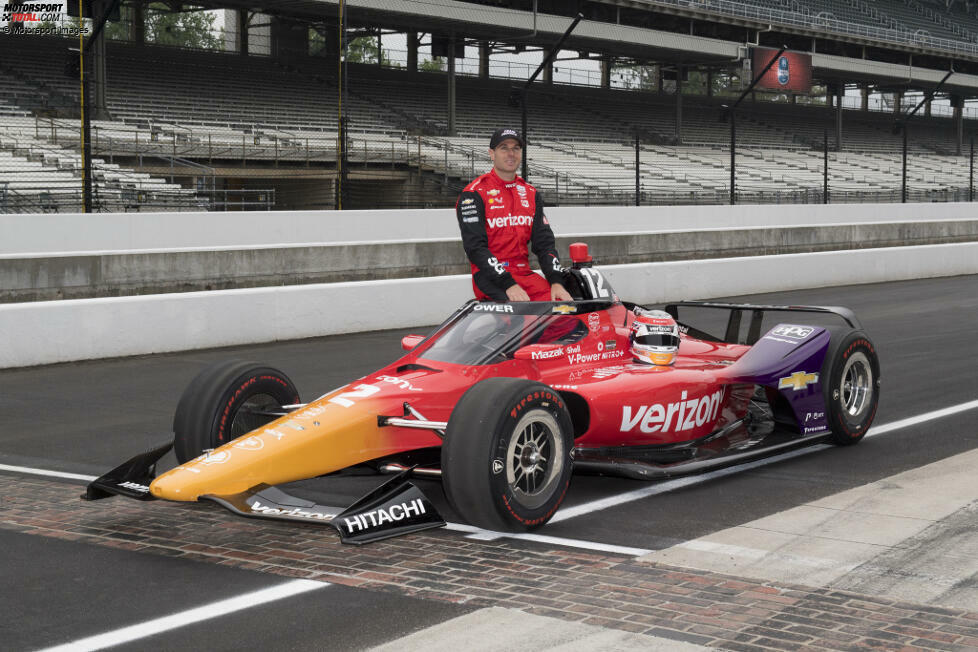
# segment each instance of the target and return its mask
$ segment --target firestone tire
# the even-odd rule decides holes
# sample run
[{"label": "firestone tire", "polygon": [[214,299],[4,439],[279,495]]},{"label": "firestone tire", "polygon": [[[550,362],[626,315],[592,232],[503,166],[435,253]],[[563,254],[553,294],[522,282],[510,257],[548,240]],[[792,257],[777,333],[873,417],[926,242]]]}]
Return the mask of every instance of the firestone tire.
[{"label": "firestone tire", "polygon": [[441,452],[442,479],[446,495],[456,513],[473,525],[496,531],[526,531],[542,526],[552,517],[562,502],[569,486],[572,471],[573,425],[563,399],[558,392],[538,382],[512,378],[493,378],[477,383],[462,396],[449,419]]},{"label": "firestone tire", "polygon": [[175,413],[173,425],[175,455],[181,464],[198,456],[206,450],[215,448],[273,420],[273,416],[252,413],[279,409],[283,405],[300,403],[299,394],[291,380],[279,370],[253,362],[225,361],[210,366],[195,377],[182,394]]},{"label": "firestone tire", "polygon": [[831,441],[838,445],[851,445],[860,442],[873,422],[879,401],[880,379],[879,361],[874,344],[862,330],[832,332],[832,340],[823,367],[824,375],[829,381],[823,385],[824,396],[827,412],[826,416],[831,432]]}]

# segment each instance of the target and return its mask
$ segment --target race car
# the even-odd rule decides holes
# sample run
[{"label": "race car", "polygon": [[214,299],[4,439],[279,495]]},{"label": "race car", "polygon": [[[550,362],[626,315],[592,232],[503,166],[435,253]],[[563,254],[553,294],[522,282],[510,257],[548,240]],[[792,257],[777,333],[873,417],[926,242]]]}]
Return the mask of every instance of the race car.
[{"label": "race car", "polygon": [[[175,411],[173,441],[134,458],[89,484],[85,499],[122,495],[145,500],[214,501],[243,516],[331,523],[345,542],[360,543],[445,524],[432,503],[409,479],[411,475],[440,477],[451,508],[471,524],[496,531],[527,531],[544,525],[562,505],[574,470],[651,480],[704,471],[823,441],[849,446],[862,439],[874,419],[879,397],[880,371],[875,345],[847,308],[690,302],[670,304],[659,314],[620,300],[581,242],[571,246],[572,266],[564,275],[573,302],[467,302],[427,336],[409,335],[401,340],[406,355],[377,371],[303,404],[292,381],[277,368],[232,360],[205,369],[186,388]],[[320,505],[286,493],[280,485],[354,468],[398,475],[348,508]],[[179,465],[155,478],[156,462],[173,447]],[[641,343],[662,344],[672,338],[672,354]],[[687,313],[706,317],[695,327],[686,317]],[[793,317],[764,327],[772,315]],[[840,325],[815,325],[829,317]]]}]

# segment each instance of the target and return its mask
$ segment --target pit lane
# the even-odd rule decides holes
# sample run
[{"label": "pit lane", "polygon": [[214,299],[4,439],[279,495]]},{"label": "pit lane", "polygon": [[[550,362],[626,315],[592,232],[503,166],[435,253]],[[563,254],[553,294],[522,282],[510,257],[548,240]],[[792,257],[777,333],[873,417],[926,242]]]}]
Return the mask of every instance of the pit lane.
[{"label": "pit lane", "polygon": [[[185,383],[206,363],[232,356],[264,361],[287,371],[305,397],[313,397],[383,365],[398,354],[401,331],[343,336],[239,348],[51,366],[0,373],[0,398],[5,425],[0,438],[0,463],[94,475],[167,438],[173,408]],[[657,551],[977,448],[973,409],[936,419],[909,425],[845,449],[828,448],[685,487],[552,523],[541,534],[551,537]],[[750,302],[846,305],[854,308],[880,351],[883,387],[876,424],[885,424],[975,400],[974,326],[978,321],[978,276],[811,290],[746,297]],[[565,504],[565,510],[646,487],[642,482],[578,475]],[[352,477],[303,482],[307,491],[321,492],[325,503],[351,502],[377,483],[374,477]],[[481,535],[455,531],[433,535],[438,542],[465,540],[467,545],[503,546],[532,555],[551,555],[557,540],[478,541]],[[128,569],[111,583],[123,595],[132,594],[127,577],[139,584],[140,568],[181,561],[126,552],[115,563]],[[47,551],[50,540],[32,536],[41,555],[63,572],[66,565],[83,577],[113,578],[93,565],[62,563],[72,556],[61,549]],[[334,586],[312,597],[268,607],[277,621],[319,599],[338,605],[346,598],[329,598]],[[187,583],[179,579],[154,585],[154,605],[163,595],[165,603],[184,606]],[[255,523],[234,518],[209,506],[209,519],[246,537]],[[434,481],[417,481],[448,519],[457,522]],[[82,581],[58,587],[65,595],[83,599]],[[83,627],[69,609],[66,630],[88,633],[93,626]],[[17,577],[31,565],[5,562],[5,576]],[[141,518],[151,518],[156,506],[133,504],[125,510],[140,509]],[[205,584],[230,588],[216,592],[214,598],[240,589],[218,579]],[[148,618],[148,613],[126,612],[125,623]],[[51,640],[26,637],[24,647],[35,647]],[[381,639],[407,630],[382,628]],[[376,572],[384,573],[384,560],[375,560]],[[221,619],[218,632],[225,634],[230,624]],[[432,615],[433,620],[450,617],[447,611]],[[82,544],[69,544],[89,551],[101,549]],[[375,628],[375,618],[357,622]],[[194,519],[205,512],[191,507]],[[362,646],[371,642],[354,637]]]}]

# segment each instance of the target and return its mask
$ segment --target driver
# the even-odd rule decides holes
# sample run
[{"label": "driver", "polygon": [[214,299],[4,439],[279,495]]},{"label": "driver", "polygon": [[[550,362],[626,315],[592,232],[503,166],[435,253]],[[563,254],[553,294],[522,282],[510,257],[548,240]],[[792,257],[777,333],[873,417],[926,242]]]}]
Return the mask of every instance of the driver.
[{"label": "driver", "polygon": [[[535,189],[515,174],[522,161],[523,137],[514,129],[498,129],[491,137],[488,151],[494,169],[477,178],[464,188],[457,201],[456,210],[465,252],[471,263],[474,296],[481,301],[573,301],[562,283],[563,276],[552,230],[543,212],[543,201]],[[529,265],[528,241],[541,266],[545,279],[532,271]]]},{"label": "driver", "polygon": [[672,365],[676,359],[680,342],[678,326],[673,317],[664,311],[636,308],[630,335],[630,348],[633,359],[645,363],[665,366]]}]

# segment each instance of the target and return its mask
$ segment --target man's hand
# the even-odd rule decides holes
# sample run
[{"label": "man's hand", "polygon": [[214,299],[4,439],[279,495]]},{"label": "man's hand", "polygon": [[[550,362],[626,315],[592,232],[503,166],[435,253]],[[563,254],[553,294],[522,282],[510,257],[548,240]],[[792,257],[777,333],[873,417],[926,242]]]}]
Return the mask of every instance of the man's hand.
[{"label": "man's hand", "polygon": [[506,294],[510,302],[511,301],[530,301],[531,299],[525,290],[517,284],[515,284],[506,289]]},{"label": "man's hand", "polygon": [[551,296],[553,301],[574,301],[561,283],[554,283],[551,287]]}]

